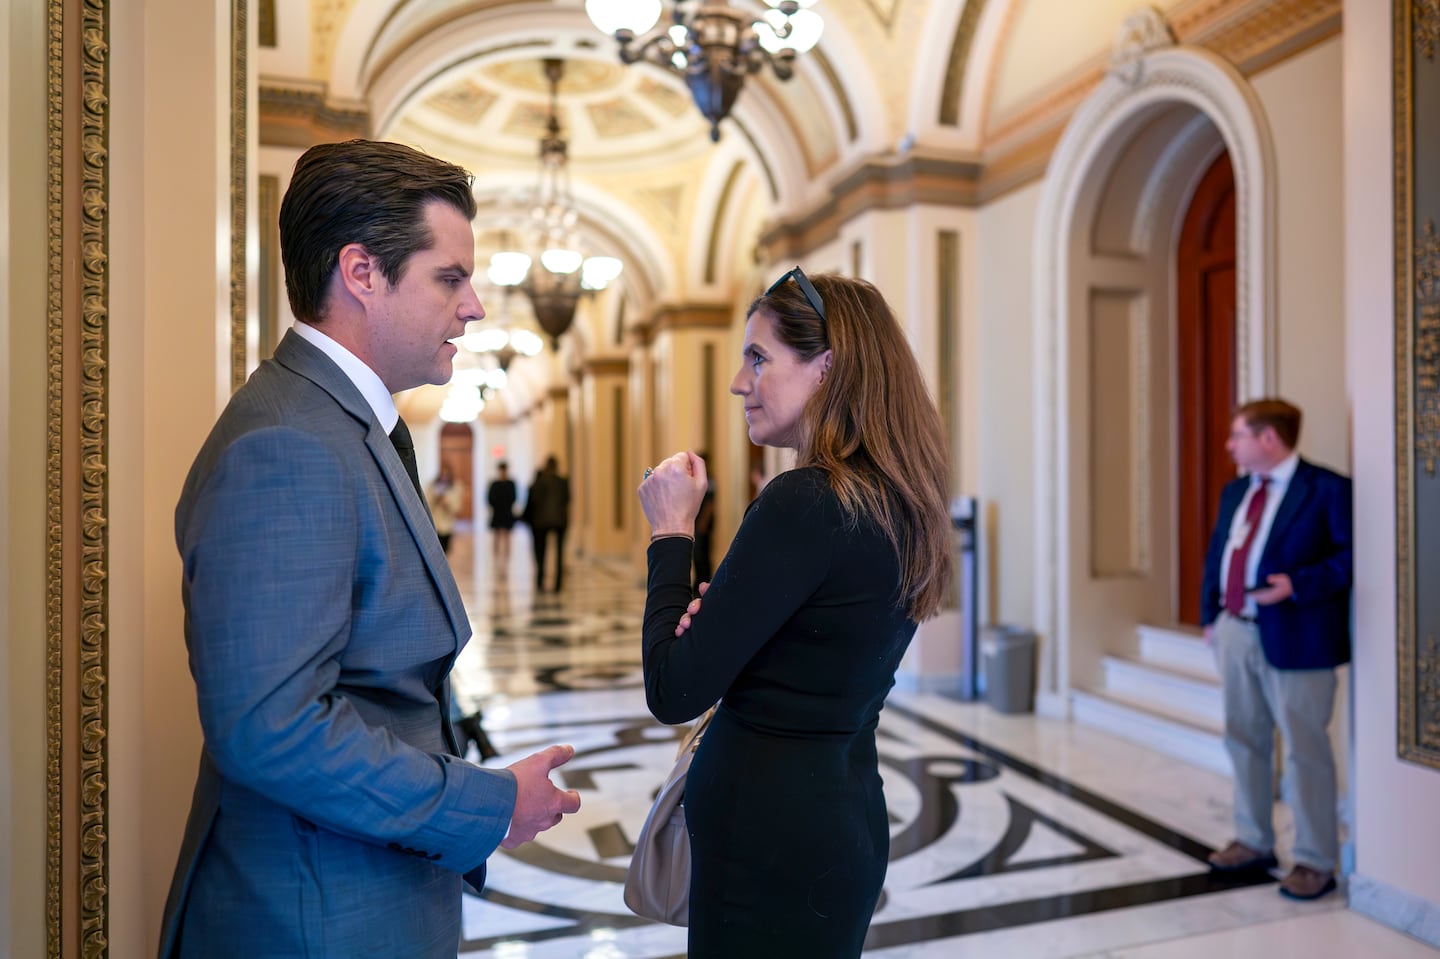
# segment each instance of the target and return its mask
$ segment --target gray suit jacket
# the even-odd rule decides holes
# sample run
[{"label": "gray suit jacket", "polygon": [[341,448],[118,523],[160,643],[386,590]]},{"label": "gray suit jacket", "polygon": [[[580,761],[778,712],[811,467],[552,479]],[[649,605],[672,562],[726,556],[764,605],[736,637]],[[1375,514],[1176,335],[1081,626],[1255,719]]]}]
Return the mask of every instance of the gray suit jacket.
[{"label": "gray suit jacket", "polygon": [[160,956],[454,957],[460,940],[460,875],[479,870],[507,831],[517,790],[513,773],[479,768],[458,758],[447,716],[447,675],[471,628],[426,509],[369,405],[339,367],[292,331],[228,404],[192,467],[176,512],[188,649],[205,741],[194,798],[162,928]]}]

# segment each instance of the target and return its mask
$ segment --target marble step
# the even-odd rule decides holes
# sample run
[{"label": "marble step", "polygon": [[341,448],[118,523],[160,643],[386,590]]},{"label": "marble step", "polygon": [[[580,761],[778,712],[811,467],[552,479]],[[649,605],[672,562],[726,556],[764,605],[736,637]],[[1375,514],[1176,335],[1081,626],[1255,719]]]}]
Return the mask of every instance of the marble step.
[{"label": "marble step", "polygon": [[1154,704],[1111,692],[1076,688],[1071,691],[1072,715],[1077,722],[1144,745],[1198,766],[1229,776],[1232,770],[1219,727],[1199,722],[1184,714],[1158,707]]},{"label": "marble step", "polygon": [[1102,660],[1103,676],[1103,691],[1152,708],[1159,713],[1174,716],[1202,727],[1218,730],[1223,729],[1223,699],[1220,680],[1212,672],[1208,674],[1142,659],[1109,655]]},{"label": "marble step", "polygon": [[1214,677],[1218,681],[1219,674],[1212,649],[1204,640],[1201,631],[1197,628],[1186,626],[1156,626],[1143,624],[1136,627],[1139,643],[1139,655],[1141,659],[1154,664],[1172,667],[1186,672]]}]

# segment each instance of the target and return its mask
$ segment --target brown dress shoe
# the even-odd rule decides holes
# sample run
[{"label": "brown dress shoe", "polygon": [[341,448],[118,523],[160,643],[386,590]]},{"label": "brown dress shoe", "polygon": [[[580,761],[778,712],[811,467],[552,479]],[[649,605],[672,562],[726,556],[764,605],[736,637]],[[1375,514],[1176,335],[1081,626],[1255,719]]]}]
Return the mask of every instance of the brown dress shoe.
[{"label": "brown dress shoe", "polygon": [[1255,870],[1267,870],[1276,868],[1278,864],[1273,852],[1259,852],[1237,841],[1232,840],[1224,849],[1210,854],[1208,860],[1212,869],[1219,872],[1243,872]]},{"label": "brown dress shoe", "polygon": [[1313,900],[1325,895],[1336,889],[1337,883],[1333,873],[1319,871],[1308,866],[1297,864],[1287,877],[1280,884],[1280,893],[1289,898],[1299,900]]}]

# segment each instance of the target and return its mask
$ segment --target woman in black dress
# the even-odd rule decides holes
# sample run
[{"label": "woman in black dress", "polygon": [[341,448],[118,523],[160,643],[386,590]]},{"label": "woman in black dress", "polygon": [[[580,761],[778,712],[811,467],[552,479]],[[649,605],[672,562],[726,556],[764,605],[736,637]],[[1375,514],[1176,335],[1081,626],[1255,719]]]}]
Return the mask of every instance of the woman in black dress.
[{"label": "woman in black dress", "polygon": [[689,574],[694,520],[707,485],[705,462],[691,452],[671,455],[644,480],[638,493],[652,528],[643,658],[648,705],[662,723],[686,723],[719,699],[718,710],[690,769],[685,800],[692,843],[689,954],[690,958],[859,957],[886,871],[890,833],[874,740],[879,713],[918,621],[935,614],[953,570],[949,536],[947,457],[940,420],[900,326],[878,290],[863,281],[828,275],[807,279],[797,266],[751,304],[741,366],[730,390],[742,398],[752,442],[796,450],[797,468],[773,478],[752,504],[700,603],[692,604]]},{"label": "woman in black dress", "polygon": [[494,558],[502,562],[508,560],[510,553],[511,534],[516,521],[514,509],[517,498],[516,484],[508,476],[508,464],[502,460],[497,466],[498,476],[491,484],[487,492],[487,501],[491,511],[489,526],[492,536]]}]

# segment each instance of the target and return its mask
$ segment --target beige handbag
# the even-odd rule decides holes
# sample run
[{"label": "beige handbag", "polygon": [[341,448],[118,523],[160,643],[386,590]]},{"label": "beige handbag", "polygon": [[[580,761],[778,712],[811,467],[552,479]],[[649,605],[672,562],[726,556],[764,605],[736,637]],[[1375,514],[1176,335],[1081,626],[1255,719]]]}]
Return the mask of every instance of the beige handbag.
[{"label": "beige handbag", "polygon": [[638,916],[678,926],[688,926],[690,871],[690,843],[683,801],[688,770],[701,738],[712,718],[716,707],[712,707],[700,716],[680,744],[676,764],[667,777],[640,831],[625,882],[624,902]]}]

